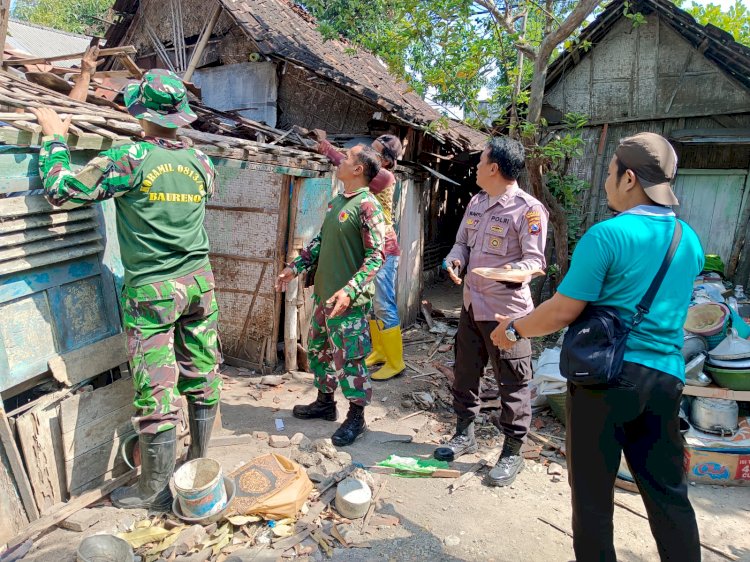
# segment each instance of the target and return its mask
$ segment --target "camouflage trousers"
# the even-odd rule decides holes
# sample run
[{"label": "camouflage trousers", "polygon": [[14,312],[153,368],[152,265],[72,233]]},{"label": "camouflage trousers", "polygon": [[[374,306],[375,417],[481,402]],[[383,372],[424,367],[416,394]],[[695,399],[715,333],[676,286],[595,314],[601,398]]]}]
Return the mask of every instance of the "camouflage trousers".
[{"label": "camouflage trousers", "polygon": [[125,286],[122,293],[123,322],[127,336],[135,389],[134,405],[139,411],[132,421],[139,432],[155,434],[177,426],[182,394],[191,402],[201,405],[218,404],[222,382],[218,371],[221,360],[218,335],[218,308],[214,293],[214,276],[208,265],[180,278],[133,287]]},{"label": "camouflage trousers", "polygon": [[372,351],[367,318],[371,304],[363,306],[351,306],[342,314],[333,318],[328,317],[334,307],[325,304],[315,295],[315,304],[308,341],[308,356],[310,368],[315,376],[314,384],[322,393],[333,393],[339,384],[344,395],[352,403],[363,406],[369,405],[372,395],[372,388],[364,358]]}]

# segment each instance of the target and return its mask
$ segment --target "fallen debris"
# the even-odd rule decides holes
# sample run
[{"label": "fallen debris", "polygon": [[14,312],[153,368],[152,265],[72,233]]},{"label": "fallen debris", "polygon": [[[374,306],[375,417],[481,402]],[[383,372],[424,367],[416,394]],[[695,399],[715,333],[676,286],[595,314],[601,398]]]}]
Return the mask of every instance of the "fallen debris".
[{"label": "fallen debris", "polygon": [[85,508],[75,513],[60,523],[58,526],[75,532],[81,532],[89,528],[99,520],[100,516],[97,512],[88,508]]},{"label": "fallen debris", "polygon": [[536,518],[542,522],[550,526],[566,535],[571,538],[573,538],[573,534],[565,529],[561,527],[556,524],[549,521],[541,517]]},{"label": "fallen debris", "polygon": [[340,514],[349,519],[358,519],[364,517],[367,513],[371,505],[372,497],[372,492],[369,486],[364,482],[355,478],[346,478],[338,484],[335,502],[336,509]]},{"label": "fallen debris", "polygon": [[285,448],[291,446],[291,442],[289,436],[279,435],[271,435],[269,438],[269,445],[273,448]]}]

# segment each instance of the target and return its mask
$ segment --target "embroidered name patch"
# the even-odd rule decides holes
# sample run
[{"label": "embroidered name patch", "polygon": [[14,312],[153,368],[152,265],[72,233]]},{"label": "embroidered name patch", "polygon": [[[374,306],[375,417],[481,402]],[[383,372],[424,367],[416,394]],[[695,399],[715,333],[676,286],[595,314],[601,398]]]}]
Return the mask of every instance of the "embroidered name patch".
[{"label": "embroidered name patch", "polygon": [[541,213],[537,211],[528,211],[525,216],[527,221],[529,234],[534,235],[538,235],[541,231]]}]

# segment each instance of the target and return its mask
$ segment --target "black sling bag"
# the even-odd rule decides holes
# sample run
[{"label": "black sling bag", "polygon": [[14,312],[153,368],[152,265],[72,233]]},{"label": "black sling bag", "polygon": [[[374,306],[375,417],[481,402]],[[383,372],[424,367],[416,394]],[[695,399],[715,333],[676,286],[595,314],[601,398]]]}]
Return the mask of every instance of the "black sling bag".
[{"label": "black sling bag", "polygon": [[670,265],[680,241],[682,232],[680,221],[676,219],[672,240],[662,264],[645,295],[637,306],[632,325],[627,327],[616,307],[588,305],[577,319],[570,325],[564,338],[560,358],[560,372],[571,383],[582,386],[605,385],[620,375],[627,339],[632,328],[638,325],[649,311],[656,294]]}]

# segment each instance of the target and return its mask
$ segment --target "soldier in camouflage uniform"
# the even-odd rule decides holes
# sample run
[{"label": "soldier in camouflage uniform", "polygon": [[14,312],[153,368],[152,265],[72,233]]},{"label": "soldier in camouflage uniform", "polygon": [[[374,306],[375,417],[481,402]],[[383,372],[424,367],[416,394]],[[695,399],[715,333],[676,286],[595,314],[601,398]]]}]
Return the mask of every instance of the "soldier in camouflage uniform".
[{"label": "soldier in camouflage uniform", "polygon": [[371,342],[367,328],[367,319],[375,289],[373,281],[384,260],[385,220],[381,206],[366,186],[380,170],[379,156],[370,148],[359,145],[349,150],[336,175],[344,183],[344,191],[331,201],[320,232],[301,253],[278,277],[275,288],[280,291],[297,275],[316,266],[314,298],[315,304],[308,345],[308,356],[319,397],[311,404],[294,406],[293,416],[303,419],[321,418],[335,422],[337,414],[333,393],[339,384],[350,405],[347,418],[332,436],[333,443],[338,446],[349,445],[366,430],[364,409],[371,399],[372,391],[364,358],[371,352]]},{"label": "soldier in camouflage uniform", "polygon": [[138,431],[142,463],[141,477],[136,485],[115,490],[111,499],[118,508],[169,509],[172,503],[168,483],[176,463],[176,426],[182,394],[188,398],[191,443],[188,459],[204,457],[220,398],[218,309],[214,293],[214,279],[208,257],[209,241],[203,225],[206,201],[216,190],[216,172],[208,156],[176,140],[177,129],[197,118],[187,104],[185,87],[175,74],[162,70],[148,71],[140,84],[129,85],[124,94],[129,112],[141,121],[145,138],[104,151],[77,172],[71,169],[69,150],[64,138],[70,121],[63,123],[51,108],[33,109],[45,134],[40,154],[40,171],[48,200],[57,207],[68,208],[115,197],[118,239],[125,274],[122,298],[123,321],[132,360],[137,416],[132,420]]}]

